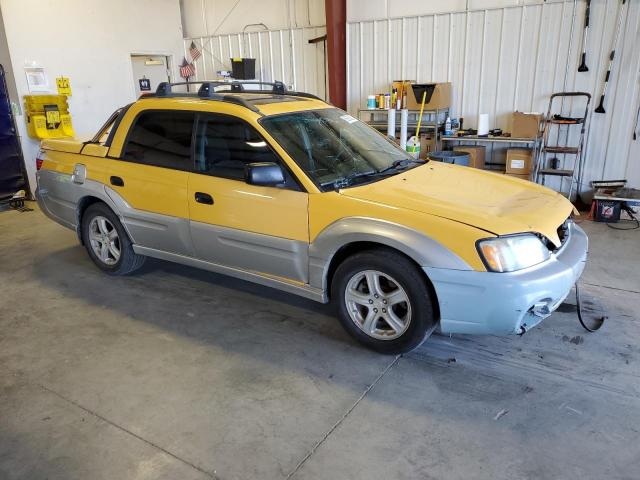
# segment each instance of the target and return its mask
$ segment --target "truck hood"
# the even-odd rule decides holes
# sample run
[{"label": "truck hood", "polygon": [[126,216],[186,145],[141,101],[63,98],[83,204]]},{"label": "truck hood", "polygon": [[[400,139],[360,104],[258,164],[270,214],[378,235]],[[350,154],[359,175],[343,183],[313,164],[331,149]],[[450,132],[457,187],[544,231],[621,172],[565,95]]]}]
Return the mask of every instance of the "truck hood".
[{"label": "truck hood", "polygon": [[430,161],[426,164],[376,182],[356,187],[339,190],[341,195],[449,219],[475,227],[497,235],[503,235],[526,232],[535,232],[543,235],[556,245],[561,246],[557,230],[573,210],[573,206],[565,197],[554,191],[536,184],[504,175],[471,168]]}]

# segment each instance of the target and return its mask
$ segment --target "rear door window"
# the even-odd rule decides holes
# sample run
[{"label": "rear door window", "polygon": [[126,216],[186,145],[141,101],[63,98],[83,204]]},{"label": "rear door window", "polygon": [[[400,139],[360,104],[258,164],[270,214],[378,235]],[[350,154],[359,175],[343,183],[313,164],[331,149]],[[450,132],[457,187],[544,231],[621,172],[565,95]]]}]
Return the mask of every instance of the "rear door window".
[{"label": "rear door window", "polygon": [[179,170],[193,170],[193,165],[191,154],[191,144],[194,120],[195,116],[194,112],[178,111],[148,111],[140,114],[136,120],[129,135],[123,152],[122,159],[131,162]]}]

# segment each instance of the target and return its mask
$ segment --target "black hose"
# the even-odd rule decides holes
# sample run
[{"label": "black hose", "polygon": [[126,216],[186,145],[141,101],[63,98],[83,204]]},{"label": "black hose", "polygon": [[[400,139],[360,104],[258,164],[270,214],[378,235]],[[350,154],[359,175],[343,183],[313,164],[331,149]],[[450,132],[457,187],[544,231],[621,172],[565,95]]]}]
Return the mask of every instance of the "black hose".
[{"label": "black hose", "polygon": [[630,226],[622,227],[615,226],[611,223],[607,223],[608,227],[615,230],[634,230],[640,228],[640,221],[635,215],[635,213],[631,207],[624,201],[621,206],[621,209],[625,211],[629,215],[630,219],[628,220],[620,220],[621,223],[624,222],[628,225],[630,224]]},{"label": "black hose", "polygon": [[594,332],[600,329],[603,325],[605,321],[608,317],[604,315],[601,317],[596,319],[594,324],[591,326],[586,325],[582,316],[582,310],[579,289],[577,281],[575,285],[576,299],[576,307],[578,319],[583,328],[589,332]]}]

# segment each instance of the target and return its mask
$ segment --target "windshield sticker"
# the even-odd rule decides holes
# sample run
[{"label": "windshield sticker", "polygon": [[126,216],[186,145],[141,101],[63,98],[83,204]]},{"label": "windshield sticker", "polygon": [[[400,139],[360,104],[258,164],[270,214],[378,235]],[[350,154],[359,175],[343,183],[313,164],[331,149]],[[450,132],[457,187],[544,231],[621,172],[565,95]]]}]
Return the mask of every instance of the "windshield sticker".
[{"label": "windshield sticker", "polygon": [[357,119],[348,114],[344,114],[346,115],[341,115],[340,118],[350,124],[356,122],[357,120]]}]

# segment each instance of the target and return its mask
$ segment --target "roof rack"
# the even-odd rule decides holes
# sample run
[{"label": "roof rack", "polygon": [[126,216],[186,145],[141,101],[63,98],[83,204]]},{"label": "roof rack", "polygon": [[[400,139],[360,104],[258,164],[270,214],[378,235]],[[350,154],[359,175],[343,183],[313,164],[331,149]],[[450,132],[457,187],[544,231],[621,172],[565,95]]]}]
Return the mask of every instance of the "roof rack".
[{"label": "roof rack", "polygon": [[[223,81],[211,81],[179,82],[173,83],[165,82],[161,82],[156,89],[155,95],[150,95],[158,97],[181,96],[185,94],[176,94],[172,92],[172,87],[182,85],[201,84],[196,95],[200,98],[225,101],[242,105],[254,111],[259,111],[256,107],[241,97],[225,95],[225,93],[244,93],[285,95],[296,96],[321,100],[320,98],[310,93],[293,91],[288,91],[284,83],[280,81],[271,82],[251,81],[236,81],[229,82]],[[246,89],[244,85],[267,85],[273,87],[269,90],[265,89]],[[215,90],[220,87],[226,87],[223,91]]]},{"label": "roof rack", "polygon": [[[203,82],[198,92],[198,96],[207,96],[207,93],[213,92],[216,87],[229,87],[230,92],[251,92],[270,93],[282,95],[287,94],[287,89],[283,82],[279,81],[272,82],[250,81],[243,81],[245,82],[237,81],[228,82],[220,81],[215,81],[211,82]],[[267,85],[272,87],[271,90],[255,89],[247,90],[244,85]]]}]

